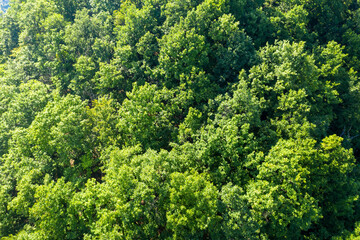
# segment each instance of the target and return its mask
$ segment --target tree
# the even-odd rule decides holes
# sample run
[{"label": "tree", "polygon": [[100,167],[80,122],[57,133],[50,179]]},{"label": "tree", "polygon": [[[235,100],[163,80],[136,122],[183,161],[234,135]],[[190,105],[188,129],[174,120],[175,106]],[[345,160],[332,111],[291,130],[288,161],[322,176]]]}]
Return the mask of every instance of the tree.
[{"label": "tree", "polygon": [[233,82],[241,69],[251,67],[256,61],[255,53],[251,42],[244,32],[239,29],[239,24],[232,15],[228,15],[228,7],[226,3],[222,1],[205,1],[198,5],[196,9],[189,11],[186,17],[169,30],[169,34],[164,35],[160,42],[159,68],[155,72],[156,76],[163,78],[165,86],[172,87],[184,84],[192,89],[196,89],[199,85],[202,86],[204,81],[200,76],[205,76],[205,81],[209,82],[207,88],[217,90],[217,87],[225,88],[229,82]]},{"label": "tree", "polygon": [[70,237],[67,232],[67,207],[73,194],[73,185],[69,182],[65,182],[63,178],[59,179],[55,182],[51,181],[49,177],[46,177],[44,185],[38,187],[35,194],[36,202],[30,210],[30,216],[32,221],[34,221],[34,233],[30,233],[36,238],[51,239],[67,239]]},{"label": "tree", "polygon": [[285,128],[291,128],[295,125],[302,126],[307,121],[315,125],[317,129],[313,129],[314,125],[309,128],[310,133],[317,137],[326,136],[330,124],[334,117],[333,109],[341,101],[335,88],[336,84],[333,79],[321,76],[321,72],[315,63],[314,57],[306,52],[304,48],[304,42],[298,43],[290,43],[286,41],[280,41],[273,45],[269,45],[263,48],[260,53],[260,57],[263,59],[261,64],[253,67],[250,71],[249,77],[252,94],[260,99],[262,111],[262,119],[274,124],[281,137],[288,137],[284,133],[293,135],[297,133],[297,127],[292,130],[288,129],[283,129],[284,124],[289,125]]},{"label": "tree", "polygon": [[[316,142],[311,139],[297,139],[281,140],[272,148],[259,169],[259,173],[254,182],[250,183],[247,195],[247,199],[252,207],[252,211],[261,227],[261,231],[267,234],[272,238],[299,238],[302,234],[323,239],[340,233],[341,229],[345,228],[346,221],[350,221],[354,208],[354,204],[357,197],[357,179],[350,175],[354,168],[354,158],[350,150],[344,149],[341,145],[342,138],[333,135],[324,139],[319,150],[315,146]],[[341,210],[337,207],[341,205]]]},{"label": "tree", "polygon": [[7,108],[2,110],[4,111],[1,114],[2,120],[0,123],[0,146],[1,144],[0,156],[6,153],[8,149],[8,142],[12,135],[12,131],[13,131],[17,128],[26,128],[30,126],[35,117],[37,113],[41,112],[49,100],[50,97],[48,88],[43,84],[37,81],[31,81],[26,83],[21,84],[18,88],[14,86],[5,84],[2,93],[2,101]]},{"label": "tree", "polygon": [[46,159],[45,164],[42,168],[54,179],[65,176],[67,180],[71,180],[75,182],[81,182],[85,180],[95,172],[98,162],[98,158],[94,151],[94,146],[92,142],[91,127],[87,113],[86,106],[86,102],[81,101],[79,97],[69,95],[63,98],[56,96],[54,100],[48,103],[44,110],[37,115],[28,130],[28,140],[31,145],[31,155],[44,155],[41,157]]},{"label": "tree", "polygon": [[167,228],[174,233],[173,238],[199,238],[211,235],[209,231],[215,223],[217,219],[216,215],[217,207],[217,197],[218,193],[215,186],[206,180],[206,176],[193,172],[188,173],[174,173],[170,176],[171,178],[169,190],[169,204],[166,215],[167,219]]},{"label": "tree", "polygon": [[170,141],[175,138],[177,133],[176,130],[174,118],[176,114],[180,114],[183,110],[182,104],[186,106],[187,94],[183,93],[172,90],[172,91],[165,88],[159,89],[154,85],[146,84],[143,86],[134,85],[134,88],[132,92],[127,94],[128,98],[124,100],[119,110],[119,116],[120,116],[117,127],[121,137],[120,141],[126,146],[133,146],[140,144],[146,149],[150,148],[154,149],[158,149],[162,148],[167,149]]},{"label": "tree", "polygon": [[219,106],[215,109],[214,120],[209,119],[191,136],[190,141],[186,142],[173,150],[181,152],[182,158],[186,159],[185,166],[196,169],[200,172],[207,172],[217,187],[230,182],[243,186],[256,174],[256,165],[260,158],[254,152],[259,150],[258,141],[255,136],[254,132],[260,125],[260,111],[258,99],[252,96],[244,79],[241,79],[234,90],[231,97],[227,95],[224,98],[219,100]]}]

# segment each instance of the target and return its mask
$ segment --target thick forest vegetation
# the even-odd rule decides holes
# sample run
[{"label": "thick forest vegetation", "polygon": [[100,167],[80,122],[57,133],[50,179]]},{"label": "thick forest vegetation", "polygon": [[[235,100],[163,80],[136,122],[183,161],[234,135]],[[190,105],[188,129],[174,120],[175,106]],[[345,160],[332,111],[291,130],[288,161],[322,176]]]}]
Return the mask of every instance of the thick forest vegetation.
[{"label": "thick forest vegetation", "polygon": [[0,17],[0,240],[127,239],[360,239],[360,0],[11,0],[9,8]]}]

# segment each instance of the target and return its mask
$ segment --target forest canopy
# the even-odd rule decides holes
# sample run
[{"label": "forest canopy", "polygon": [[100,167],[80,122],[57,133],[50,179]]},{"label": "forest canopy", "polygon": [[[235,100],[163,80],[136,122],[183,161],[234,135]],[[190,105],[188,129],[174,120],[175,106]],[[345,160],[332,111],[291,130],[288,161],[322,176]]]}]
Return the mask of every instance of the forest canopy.
[{"label": "forest canopy", "polygon": [[6,0],[0,4],[0,43],[0,240],[127,239],[360,239],[360,0],[43,0],[10,0],[10,6],[5,12]]}]

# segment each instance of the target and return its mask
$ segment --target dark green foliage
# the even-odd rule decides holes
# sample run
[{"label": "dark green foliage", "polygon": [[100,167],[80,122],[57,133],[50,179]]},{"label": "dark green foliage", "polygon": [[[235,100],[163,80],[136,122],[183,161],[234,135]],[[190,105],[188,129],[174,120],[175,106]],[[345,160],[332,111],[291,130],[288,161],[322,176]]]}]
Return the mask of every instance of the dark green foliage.
[{"label": "dark green foliage", "polygon": [[360,36],[360,4],[353,0],[31,0],[12,0],[6,13],[0,13],[0,239],[88,239],[358,239],[360,218],[359,182],[360,132]]}]

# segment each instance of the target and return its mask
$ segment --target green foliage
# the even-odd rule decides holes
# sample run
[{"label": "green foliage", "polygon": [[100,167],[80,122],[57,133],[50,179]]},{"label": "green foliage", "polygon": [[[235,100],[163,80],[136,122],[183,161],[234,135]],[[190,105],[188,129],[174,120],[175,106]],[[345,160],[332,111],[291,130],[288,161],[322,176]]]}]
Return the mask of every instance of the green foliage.
[{"label": "green foliage", "polygon": [[0,220],[0,235],[1,237],[10,235],[11,234],[19,230],[18,228],[19,222],[24,221],[17,214],[7,208],[8,204],[11,200],[11,195],[9,192],[9,186],[7,186],[2,184],[0,190],[1,195],[0,196],[0,213],[2,217]]},{"label": "green foliage", "polygon": [[159,68],[154,72],[163,78],[165,86],[172,87],[184,84],[195,92],[205,84],[211,86],[216,91],[218,86],[225,87],[229,82],[233,82],[238,73],[242,68],[246,68],[255,62],[254,51],[251,41],[241,29],[239,29],[239,24],[232,15],[228,14],[228,6],[222,1],[205,1],[195,9],[189,12],[186,18],[181,19],[178,24],[171,28],[169,34],[163,36],[160,42]]},{"label": "green foliage", "polygon": [[186,107],[192,96],[188,93],[180,90],[169,90],[165,88],[159,89],[154,85],[145,84],[144,86],[140,86],[134,85],[133,91],[127,94],[128,98],[124,100],[119,110],[119,118],[117,126],[121,138],[120,141],[126,146],[133,146],[140,144],[146,149],[151,148],[153,149],[168,148],[168,143],[175,138],[177,131],[176,127],[182,119],[183,112],[186,111]]},{"label": "green foliage", "polygon": [[4,15],[0,16],[0,24],[1,28],[0,33],[0,52],[1,56],[2,56],[0,59],[1,61],[4,56],[7,56],[11,54],[11,50],[17,47],[18,43],[19,27],[15,20],[14,22],[14,17],[9,14],[8,15]]},{"label": "green foliage", "polygon": [[186,239],[187,238],[199,238],[210,234],[206,229],[210,230],[217,219],[216,215],[217,207],[217,196],[218,194],[215,186],[208,181],[207,181],[205,176],[196,173],[184,173],[173,173],[170,177],[171,179],[169,189],[169,204],[166,215],[167,219],[167,228],[174,232],[174,238]]},{"label": "green foliage", "polygon": [[359,195],[360,119],[360,86],[359,82],[360,50],[360,3],[355,0],[131,0],[122,1],[93,0],[12,0],[8,12],[0,14],[0,239],[278,239],[359,239],[360,205]]},{"label": "green foliage", "polygon": [[[92,174],[96,170],[97,162],[97,157],[94,153],[91,131],[91,127],[86,110],[86,103],[81,101],[79,97],[69,95],[64,98],[55,97],[54,101],[48,103],[44,110],[37,115],[28,130],[29,134],[29,142],[31,145],[31,151],[33,155],[42,155],[46,158],[50,158],[44,167],[50,171],[49,173],[54,178],[65,176],[73,181],[81,181],[81,179]],[[48,131],[43,131],[43,129],[48,129]]]},{"label": "green foliage", "polygon": [[8,109],[2,109],[1,114],[2,121],[0,123],[0,150],[0,156],[6,153],[8,149],[8,142],[12,135],[12,131],[13,131],[17,128],[27,128],[31,124],[35,117],[35,115],[43,109],[49,100],[49,96],[47,86],[39,82],[35,81],[32,81],[27,83],[21,84],[18,88],[13,86],[4,84],[1,99],[2,97],[2,106]]},{"label": "green foliage", "polygon": [[311,169],[313,173],[314,189],[317,198],[322,208],[322,213],[323,217],[320,224],[324,227],[319,227],[319,232],[318,237],[323,238],[328,238],[338,232],[347,227],[352,220],[353,222],[352,216],[354,213],[354,205],[358,198],[359,184],[358,180],[351,175],[352,172],[355,166],[355,160],[351,150],[344,149],[341,145],[343,139],[334,135],[326,137],[321,143],[320,156],[320,161],[314,163]]},{"label": "green foliage", "polygon": [[92,132],[96,137],[99,143],[100,147],[107,147],[108,145],[115,144],[118,140],[118,133],[116,128],[117,118],[117,104],[111,99],[107,97],[103,97],[93,101],[93,107],[87,109],[87,113],[89,116],[90,123],[92,127]]},{"label": "green foliage", "polygon": [[[344,228],[344,223],[351,218],[357,196],[357,183],[349,175],[354,167],[354,159],[350,151],[341,147],[341,138],[333,135],[324,139],[319,150],[315,149],[315,141],[311,139],[281,140],[271,149],[263,164],[259,168],[259,173],[254,182],[250,184],[247,198],[251,205],[258,223],[263,226],[263,231],[273,238],[299,238],[302,231],[306,231],[321,222],[318,232],[310,234],[322,239],[326,239],[339,230]],[[341,210],[337,208],[338,204],[342,206]]]},{"label": "green foliage", "polygon": [[[95,184],[94,181],[89,181],[85,190],[74,197],[74,204],[75,214],[79,216],[80,226],[85,226],[92,231],[88,234],[89,239],[102,239],[107,237],[134,238],[149,238],[159,236],[165,229],[165,223],[164,202],[168,194],[166,182],[176,163],[167,158],[166,152],[157,153],[153,151],[149,151],[141,155],[141,148],[137,147],[121,149],[116,148],[109,149],[107,155],[107,164],[105,180],[104,184]],[[84,206],[84,198],[87,203]]]},{"label": "green foliage", "polygon": [[[338,84],[332,76],[323,73],[325,65],[320,70],[315,61],[314,56],[307,53],[304,48],[305,42],[291,44],[285,40],[262,48],[260,54],[263,62],[250,70],[249,78],[251,82],[251,90],[254,95],[259,98],[263,112],[262,118],[268,120],[275,128],[278,133],[281,137],[294,137],[304,125],[310,123],[310,127],[306,127],[315,137],[325,136],[334,117],[334,109],[341,101],[336,87]],[[334,70],[333,66],[328,69]]]},{"label": "green foliage", "polygon": [[[244,185],[255,174],[257,161],[259,160],[255,153],[258,148],[256,138],[252,132],[259,124],[260,116],[258,100],[251,95],[245,81],[241,81],[237,86],[232,97],[226,96],[221,102],[215,114],[214,120],[208,120],[208,124],[200,129],[188,130],[193,131],[199,130],[190,138],[190,142],[185,143],[181,148],[183,153],[190,160],[187,160],[188,167],[193,167],[201,171],[209,172],[212,181],[218,185],[228,182],[233,182],[237,184]],[[191,117],[192,111],[189,111],[188,117]],[[195,144],[190,144],[193,140]]]},{"label": "green foliage", "polygon": [[259,226],[255,220],[250,210],[250,206],[246,199],[244,192],[240,187],[232,184],[233,183],[229,183],[223,187],[220,192],[221,202],[222,211],[224,220],[222,223],[222,227],[223,235],[226,239],[261,239],[262,237],[259,231]]},{"label": "green foliage", "polygon": [[40,186],[36,189],[35,197],[37,201],[34,205],[30,210],[30,219],[35,222],[34,226],[36,236],[45,239],[64,239],[68,238],[66,229],[67,223],[67,213],[66,209],[73,194],[73,187],[71,183],[65,183],[64,179],[62,178],[56,181],[57,182],[50,181],[49,177],[45,177],[45,181],[44,185]]},{"label": "green foliage", "polygon": [[320,217],[320,210],[316,199],[307,190],[308,179],[311,177],[310,170],[307,166],[314,158],[315,153],[313,140],[300,140],[298,141],[291,140],[287,141],[279,141],[270,151],[264,162],[259,168],[259,174],[254,182],[250,183],[247,199],[252,207],[252,211],[256,220],[262,227],[262,232],[268,234],[270,238],[299,238],[301,231],[307,231],[312,223],[317,221]]}]

